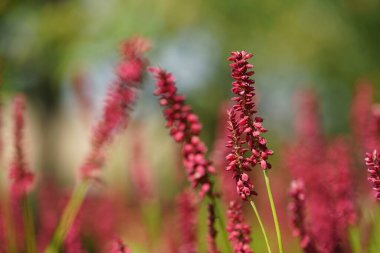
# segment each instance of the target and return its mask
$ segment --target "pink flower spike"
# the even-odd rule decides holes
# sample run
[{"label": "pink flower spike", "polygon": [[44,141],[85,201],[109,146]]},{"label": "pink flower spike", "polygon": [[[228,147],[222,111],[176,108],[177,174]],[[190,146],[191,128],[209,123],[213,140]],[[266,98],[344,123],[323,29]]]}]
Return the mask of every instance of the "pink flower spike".
[{"label": "pink flower spike", "polygon": [[93,130],[91,151],[88,155],[86,160],[80,169],[82,179],[98,179],[98,173],[105,163],[105,149],[117,133],[126,128],[132,109],[138,98],[138,93],[140,88],[143,75],[147,62],[146,58],[141,54],[147,50],[144,42],[145,40],[141,38],[132,38],[123,44],[122,54],[122,59],[117,68],[118,78],[110,87],[103,111],[102,117]]},{"label": "pink flower spike", "polygon": [[29,170],[27,165],[25,161],[24,146],[23,142],[24,140],[25,118],[26,103],[24,95],[17,95],[15,99],[13,104],[14,136],[14,153],[11,165],[10,172],[10,177],[12,181],[12,192],[17,195],[24,194],[29,192],[34,181],[34,174]]},{"label": "pink flower spike", "polygon": [[252,241],[251,236],[251,230],[250,226],[246,223],[244,218],[242,209],[242,205],[235,201],[230,201],[229,208],[227,214],[228,218],[228,222],[227,231],[229,234],[229,239],[231,242],[235,253],[253,253],[249,246],[251,241]]},{"label": "pink flower spike", "polygon": [[175,141],[182,144],[183,162],[186,169],[189,181],[192,183],[193,188],[197,188],[199,185],[200,190],[199,194],[201,198],[205,197],[207,195],[212,195],[212,183],[209,176],[214,173],[215,170],[210,161],[206,157],[207,148],[203,141],[199,137],[202,127],[198,117],[192,110],[191,106],[186,105],[186,101],[184,96],[177,93],[177,89],[174,76],[170,73],[162,69],[154,67],[148,69],[153,74],[156,79],[156,89],[154,93],[156,96],[160,96],[160,101],[166,100],[165,103],[160,103],[164,108],[164,116],[167,121],[167,127],[170,128],[170,134]]}]

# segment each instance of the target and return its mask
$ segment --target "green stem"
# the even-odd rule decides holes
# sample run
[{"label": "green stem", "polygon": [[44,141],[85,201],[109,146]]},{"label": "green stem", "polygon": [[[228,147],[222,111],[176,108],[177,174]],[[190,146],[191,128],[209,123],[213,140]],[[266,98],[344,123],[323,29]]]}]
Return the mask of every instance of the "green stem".
[{"label": "green stem", "polygon": [[233,252],[230,244],[229,241],[226,227],[224,223],[224,217],[222,214],[220,206],[218,201],[216,201],[215,197],[212,197],[211,200],[212,204],[214,205],[217,218],[219,224],[220,230],[222,234],[224,243],[227,250],[231,253]]},{"label": "green stem", "polygon": [[13,253],[17,253],[17,248],[15,238],[15,229],[13,217],[11,214],[11,202],[7,194],[4,197],[4,210],[3,208],[4,213],[5,221],[4,219],[5,224],[6,230],[5,229],[7,240],[7,246],[8,250],[7,252]]},{"label": "green stem", "polygon": [[36,239],[35,236],[35,229],[33,217],[33,213],[31,204],[29,196],[25,194],[22,198],[23,211],[23,215],[26,237],[26,244],[27,252],[30,253],[37,253]]},{"label": "green stem", "polygon": [[66,237],[68,232],[72,225],[75,219],[84,200],[89,188],[91,181],[82,181],[75,189],[72,195],[70,200],[65,209],[60,221],[53,238],[50,244],[44,253],[55,253],[59,252],[60,248]]},{"label": "green stem", "polygon": [[263,170],[266,185],[269,198],[272,212],[276,230],[277,238],[278,242],[279,252],[282,253],[284,252],[283,247],[281,232],[278,219],[276,208],[274,202],[273,196],[271,188],[270,183],[268,172],[268,170]]},{"label": "green stem", "polygon": [[251,199],[250,203],[255,214],[259,223],[261,229],[265,240],[268,252],[270,253],[272,252],[271,249],[267,235],[265,228],[260,215],[256,206],[254,202]]},{"label": "green stem", "polygon": [[361,245],[361,241],[360,234],[358,227],[350,227],[349,229],[350,241],[351,247],[353,251],[353,253],[361,253],[361,249],[362,249]]}]

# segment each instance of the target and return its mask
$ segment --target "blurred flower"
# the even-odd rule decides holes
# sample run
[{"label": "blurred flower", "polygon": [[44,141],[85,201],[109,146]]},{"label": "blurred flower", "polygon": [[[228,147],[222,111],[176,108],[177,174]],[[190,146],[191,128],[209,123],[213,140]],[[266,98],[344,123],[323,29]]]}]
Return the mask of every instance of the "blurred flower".
[{"label": "blurred flower", "polygon": [[13,118],[14,124],[13,128],[14,140],[14,150],[13,157],[10,170],[10,177],[12,181],[12,193],[18,196],[28,193],[31,189],[34,179],[34,174],[29,169],[25,161],[23,141],[24,139],[25,115],[26,103],[25,99],[23,95],[18,95],[15,99],[13,105]]},{"label": "blurred flower", "polygon": [[315,253],[317,252],[313,241],[311,237],[307,228],[305,213],[306,208],[305,207],[305,193],[304,184],[302,180],[292,180],[291,186],[289,194],[291,198],[292,198],[288,208],[290,213],[290,218],[293,231],[293,235],[299,238],[301,246],[305,253]]},{"label": "blurred flower", "polygon": [[104,149],[107,144],[111,142],[115,133],[125,128],[128,122],[131,110],[138,97],[138,89],[141,88],[141,80],[147,61],[142,54],[146,49],[143,42],[144,40],[140,38],[133,38],[123,43],[123,58],[118,67],[118,80],[110,87],[104,108],[102,119],[98,123],[93,131],[92,140],[92,148],[85,162],[80,169],[82,178],[96,178],[96,174],[103,166],[104,162]]},{"label": "blurred flower", "polygon": [[299,93],[300,109],[297,120],[298,140],[291,146],[287,149],[286,160],[294,178],[304,181],[305,194],[307,199],[307,208],[310,223],[309,234],[313,239],[316,248],[318,252],[341,252],[349,250],[348,237],[348,226],[356,222],[356,210],[353,195],[354,188],[351,177],[352,157],[347,143],[341,139],[333,139],[330,145],[327,144],[321,130],[320,120],[318,116],[318,101],[316,95],[309,90]]},{"label": "blurred flower", "polygon": [[134,127],[132,143],[133,145],[132,149],[131,170],[130,169],[132,181],[135,188],[135,192],[138,194],[137,198],[143,199],[147,200],[153,198],[157,193],[155,191],[153,175],[152,169],[149,165],[149,162],[146,156],[146,147],[149,145],[144,137],[145,137],[143,124],[137,123],[138,124]]},{"label": "blurred flower", "polygon": [[179,249],[179,253],[195,253],[198,251],[197,248],[197,203],[196,196],[191,191],[187,190],[182,192],[177,201],[178,205],[179,215],[179,223],[181,234],[181,245]]},{"label": "blurred flower", "polygon": [[227,213],[228,219],[228,223],[227,230],[229,234],[229,239],[231,242],[235,253],[250,253],[254,252],[250,249],[250,244],[252,240],[251,237],[251,230],[250,226],[246,223],[244,218],[242,209],[242,205],[235,201],[230,201]]},{"label": "blurred flower", "polygon": [[113,243],[112,246],[111,251],[109,252],[114,253],[131,253],[131,250],[126,246],[125,245],[121,239],[120,238],[116,238]]},{"label": "blurred flower", "polygon": [[368,168],[368,175],[369,173],[368,179],[371,183],[374,191],[375,191],[375,197],[379,202],[380,200],[380,162],[379,164],[380,158],[380,154],[376,151],[378,150],[375,150],[371,153],[366,153],[365,162],[365,163]]},{"label": "blurred flower", "polygon": [[150,68],[156,79],[156,86],[155,95],[160,97],[160,105],[164,107],[164,116],[167,121],[166,125],[170,130],[170,134],[176,142],[183,143],[183,162],[187,170],[188,178],[194,188],[200,186],[200,193],[201,198],[208,194],[212,194],[212,183],[210,180],[210,175],[215,173],[215,169],[206,157],[206,153],[207,149],[205,144],[199,137],[202,127],[198,117],[192,110],[191,106],[186,105],[184,96],[177,93],[177,89],[174,76],[160,68]]}]

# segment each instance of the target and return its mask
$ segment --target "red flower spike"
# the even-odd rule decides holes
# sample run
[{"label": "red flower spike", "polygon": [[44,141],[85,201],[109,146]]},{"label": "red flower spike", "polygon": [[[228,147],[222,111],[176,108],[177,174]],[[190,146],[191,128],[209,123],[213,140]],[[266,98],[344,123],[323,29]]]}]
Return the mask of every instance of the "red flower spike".
[{"label": "red flower spike", "polygon": [[[254,100],[255,93],[254,80],[250,77],[255,73],[249,70],[254,67],[246,61],[253,56],[245,51],[239,52],[232,52],[231,56],[227,59],[232,62],[230,66],[232,70],[232,76],[235,80],[232,84],[232,91],[236,96],[232,99],[235,103],[229,113],[229,127],[230,133],[227,147],[230,148],[230,153],[227,157],[228,163],[227,170],[231,170],[234,178],[237,184],[237,194],[244,200],[248,200],[251,196],[256,194],[247,174],[245,174],[243,180],[242,175],[243,171],[249,171],[258,164],[264,169],[270,169],[271,165],[267,160],[274,151],[267,149],[267,140],[260,134],[268,131],[262,125],[263,119],[256,116],[256,112]],[[251,155],[248,157],[243,156],[250,150]],[[249,149],[245,148],[246,145]]]},{"label": "red flower spike", "polygon": [[242,209],[242,205],[235,201],[231,201],[227,212],[228,220],[227,232],[229,233],[229,239],[231,242],[235,253],[251,253],[253,252],[249,246],[251,241],[252,241],[251,236],[251,230],[250,226],[246,223],[244,218]]},{"label": "red flower spike", "polygon": [[179,219],[179,223],[181,234],[181,244],[179,252],[194,253],[198,252],[197,247],[197,204],[196,196],[190,191],[184,191],[178,198]]},{"label": "red flower spike", "polygon": [[301,246],[305,253],[315,253],[317,252],[313,241],[306,226],[305,209],[305,192],[304,185],[303,181],[299,180],[292,181],[290,190],[289,194],[292,199],[290,203],[288,208],[290,213],[290,218],[294,236],[300,238]]},{"label": "red flower spike", "polygon": [[160,105],[164,107],[164,116],[167,121],[166,125],[170,130],[170,134],[175,141],[182,144],[183,160],[184,165],[187,170],[188,178],[194,188],[199,187],[200,191],[199,193],[201,198],[209,194],[212,195],[212,183],[210,180],[210,175],[215,173],[215,169],[206,157],[206,146],[199,136],[202,126],[197,115],[192,110],[191,106],[185,104],[185,97],[177,93],[177,89],[174,76],[160,68],[150,68],[149,71],[154,74],[156,81],[156,89],[154,93],[156,96],[160,96]]},{"label": "red flower spike", "polygon": [[133,38],[123,43],[122,55],[124,57],[117,68],[118,80],[110,87],[103,111],[103,116],[94,129],[92,137],[92,148],[85,162],[80,169],[82,178],[88,178],[97,179],[97,174],[104,164],[105,158],[104,149],[113,139],[114,135],[125,128],[128,122],[133,106],[136,102],[138,97],[138,91],[140,88],[143,74],[148,61],[141,55],[149,48],[144,45],[149,43],[145,39],[139,38]]}]

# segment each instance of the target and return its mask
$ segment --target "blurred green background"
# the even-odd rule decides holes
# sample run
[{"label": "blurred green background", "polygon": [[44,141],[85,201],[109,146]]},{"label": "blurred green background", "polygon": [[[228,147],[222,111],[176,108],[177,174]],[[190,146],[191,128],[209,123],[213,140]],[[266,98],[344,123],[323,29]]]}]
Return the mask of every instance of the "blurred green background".
[{"label": "blurred green background", "polygon": [[112,66],[116,63],[118,45],[126,37],[137,34],[151,38],[155,45],[151,55],[153,64],[158,64],[172,71],[177,75],[181,88],[190,96],[191,102],[200,114],[208,130],[214,129],[216,112],[219,103],[228,97],[230,87],[229,70],[226,60],[230,51],[246,49],[255,53],[254,63],[256,72],[255,76],[262,101],[260,111],[266,118],[274,132],[283,137],[292,126],[290,118],[294,107],[292,103],[294,91],[301,86],[312,86],[320,93],[325,115],[325,124],[329,133],[345,131],[349,120],[348,109],[353,93],[353,87],[359,78],[366,78],[378,85],[380,81],[380,14],[380,0],[321,0],[265,1],[243,0],[236,1],[196,0],[189,1],[159,0],[152,1],[142,0],[74,1],[52,0],[48,1],[36,0],[32,1],[2,0],[0,4],[0,59],[4,74],[6,91],[24,91],[32,97],[41,110],[46,111],[48,117],[62,102],[63,94],[61,86],[69,83],[78,68],[85,70],[97,87],[106,86],[112,78]]}]

